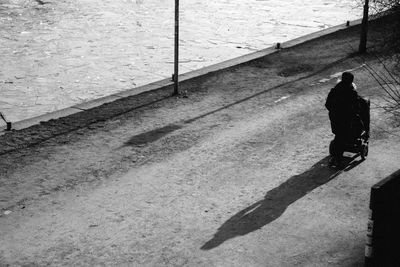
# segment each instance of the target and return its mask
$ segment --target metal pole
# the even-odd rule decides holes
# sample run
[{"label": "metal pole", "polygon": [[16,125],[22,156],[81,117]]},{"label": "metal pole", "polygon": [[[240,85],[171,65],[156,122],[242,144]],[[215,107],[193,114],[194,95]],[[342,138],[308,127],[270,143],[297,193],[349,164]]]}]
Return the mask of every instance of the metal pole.
[{"label": "metal pole", "polygon": [[364,5],[362,22],[361,27],[361,33],[359,47],[359,53],[365,53],[367,49],[366,50],[367,42],[368,23],[369,4],[369,0],[365,0],[365,4]]},{"label": "metal pole", "polygon": [[178,95],[179,93],[178,74],[179,54],[179,0],[175,0],[175,29],[174,56],[174,73],[173,77],[174,83],[174,95]]}]

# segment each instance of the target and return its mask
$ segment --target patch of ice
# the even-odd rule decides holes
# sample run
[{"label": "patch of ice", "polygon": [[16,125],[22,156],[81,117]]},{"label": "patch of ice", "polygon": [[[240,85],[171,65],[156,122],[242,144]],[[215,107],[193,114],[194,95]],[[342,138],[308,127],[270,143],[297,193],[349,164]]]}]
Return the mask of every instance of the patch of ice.
[{"label": "patch of ice", "polygon": [[284,96],[273,102],[277,103],[286,99],[290,97],[290,95],[286,96]]},{"label": "patch of ice", "polygon": [[326,78],[319,80],[320,83],[324,83],[329,81],[331,79],[327,78]]}]

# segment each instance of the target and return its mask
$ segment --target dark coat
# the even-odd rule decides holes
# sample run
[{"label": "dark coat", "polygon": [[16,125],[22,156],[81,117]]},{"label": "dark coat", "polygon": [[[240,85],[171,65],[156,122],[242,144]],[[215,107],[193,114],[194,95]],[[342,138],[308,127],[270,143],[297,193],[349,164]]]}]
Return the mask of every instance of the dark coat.
[{"label": "dark coat", "polygon": [[328,109],[332,132],[336,135],[340,134],[347,135],[351,132],[353,128],[356,115],[359,114],[360,104],[359,106],[360,98],[357,93],[352,84],[344,84],[343,82],[339,82],[329,93],[326,101],[325,106]]}]

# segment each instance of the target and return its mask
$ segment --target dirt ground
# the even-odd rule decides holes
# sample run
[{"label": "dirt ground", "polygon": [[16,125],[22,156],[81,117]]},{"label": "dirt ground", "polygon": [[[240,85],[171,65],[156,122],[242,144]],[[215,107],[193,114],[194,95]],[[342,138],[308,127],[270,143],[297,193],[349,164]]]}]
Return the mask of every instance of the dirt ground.
[{"label": "dirt ground", "polygon": [[[391,117],[380,108],[384,103],[380,86],[372,76],[371,71],[390,81],[380,60],[372,54],[360,57],[352,54],[358,43],[358,29],[351,28],[251,62],[184,83],[181,88],[188,91],[189,98],[168,97],[171,87],[144,94],[98,108],[93,112],[81,112],[78,118],[60,120],[1,136],[0,175],[0,266],[363,266],[370,187],[399,168],[400,130],[391,126]],[[372,129],[369,156],[365,162],[348,154],[348,166],[341,171],[328,168],[328,146],[332,136],[324,104],[327,94],[343,70],[351,70],[355,75],[359,93],[371,100]],[[107,120],[95,121],[95,114],[103,114]]]}]

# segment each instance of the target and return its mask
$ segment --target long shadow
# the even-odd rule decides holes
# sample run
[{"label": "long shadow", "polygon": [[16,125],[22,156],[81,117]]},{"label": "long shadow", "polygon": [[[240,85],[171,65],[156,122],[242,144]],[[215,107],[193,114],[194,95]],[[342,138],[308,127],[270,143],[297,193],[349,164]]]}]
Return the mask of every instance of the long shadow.
[{"label": "long shadow", "polygon": [[159,128],[146,132],[136,135],[132,137],[126,142],[125,141],[125,145],[133,145],[135,146],[150,143],[155,141],[170,133],[174,131],[182,128],[184,126],[177,124],[169,124],[169,125]]},{"label": "long shadow", "polygon": [[275,220],[282,215],[288,206],[304,196],[314,189],[328,182],[333,179],[343,171],[348,170],[347,167],[353,168],[360,162],[352,163],[357,156],[350,157],[346,157],[344,162],[345,166],[341,169],[333,169],[328,166],[329,157],[326,157],[315,164],[308,170],[303,173],[292,177],[277,187],[267,192],[264,199],[257,202],[239,212],[225,222],[218,230],[212,239],[205,243],[201,248],[203,250],[209,250],[218,246],[227,240],[238,236],[242,236],[261,228]]}]

